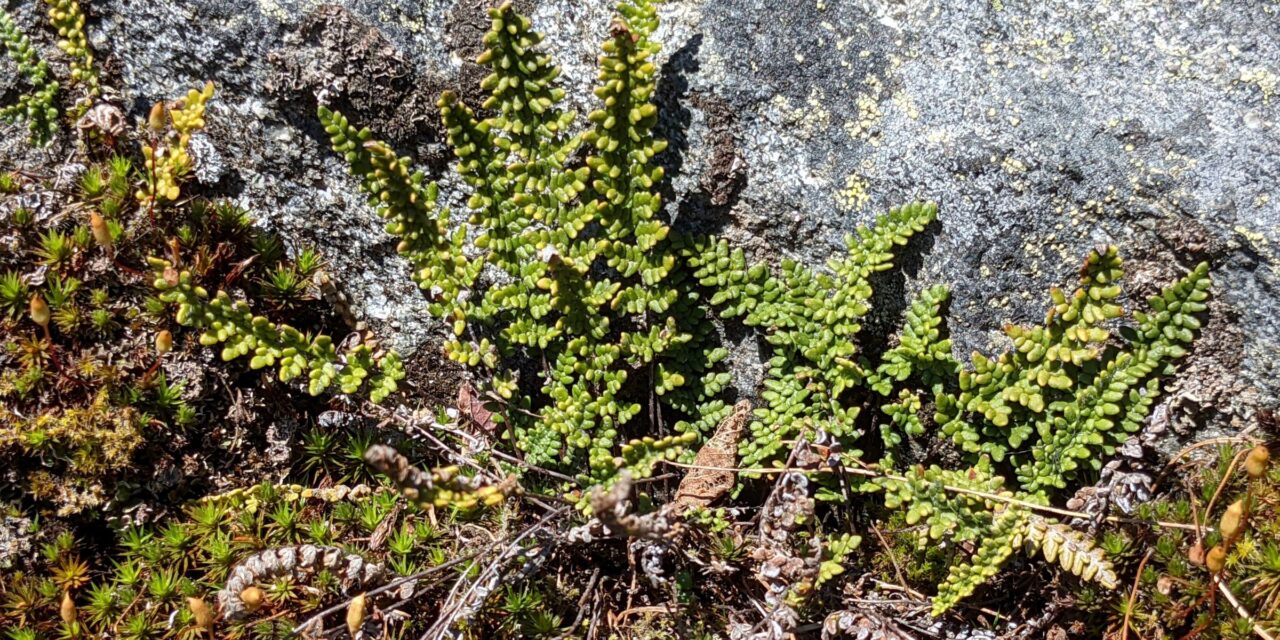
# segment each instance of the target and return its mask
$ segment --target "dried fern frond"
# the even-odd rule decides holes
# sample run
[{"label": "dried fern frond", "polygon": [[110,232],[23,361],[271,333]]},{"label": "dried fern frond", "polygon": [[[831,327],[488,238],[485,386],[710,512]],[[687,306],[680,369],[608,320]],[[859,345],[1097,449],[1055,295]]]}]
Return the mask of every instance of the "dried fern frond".
[{"label": "dried fern frond", "polygon": [[1040,552],[1048,562],[1057,562],[1064,570],[1087,581],[1094,581],[1108,589],[1117,589],[1119,579],[1112,564],[1095,544],[1094,540],[1064,524],[1052,522],[1039,516],[1032,516],[1027,526],[1024,544],[1030,553]]}]

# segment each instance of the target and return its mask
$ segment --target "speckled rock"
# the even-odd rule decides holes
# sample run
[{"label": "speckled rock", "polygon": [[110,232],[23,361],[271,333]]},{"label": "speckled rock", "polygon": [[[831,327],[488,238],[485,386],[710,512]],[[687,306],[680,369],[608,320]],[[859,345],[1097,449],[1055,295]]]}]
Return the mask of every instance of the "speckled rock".
[{"label": "speckled rock", "polygon": [[[683,0],[662,6],[662,131],[673,143],[663,159],[669,174],[668,209],[681,228],[722,232],[763,260],[789,256],[816,263],[842,249],[842,236],[889,206],[915,197],[936,200],[943,206],[939,223],[913,247],[902,273],[885,277],[872,329],[892,327],[910,291],[937,280],[954,286],[949,322],[960,351],[998,348],[1000,324],[1041,318],[1047,286],[1071,281],[1081,258],[1091,245],[1116,242],[1129,261],[1131,292],[1146,295],[1202,259],[1212,262],[1218,295],[1204,336],[1173,395],[1184,416],[1219,422],[1276,400],[1280,387],[1280,44],[1280,5],[1241,0],[1210,3],[1059,0],[1041,3],[801,0]],[[311,0],[97,0],[89,7],[91,42],[116,78],[126,111],[139,118],[151,103],[212,78],[220,90],[210,109],[210,138],[222,165],[210,187],[247,205],[295,246],[314,244],[325,254],[360,314],[399,349],[412,350],[436,332],[401,260],[312,117],[317,99],[343,108],[441,176],[449,160],[436,123],[435,96],[448,87],[472,96],[481,73],[472,60],[485,27],[484,0],[345,0],[327,6]],[[521,3],[544,33],[577,107],[585,108],[598,43],[607,29],[611,4],[602,0],[527,0]],[[0,156],[21,163],[40,161],[40,152],[21,151],[6,132]],[[28,27],[38,18],[25,8],[18,15]]]}]

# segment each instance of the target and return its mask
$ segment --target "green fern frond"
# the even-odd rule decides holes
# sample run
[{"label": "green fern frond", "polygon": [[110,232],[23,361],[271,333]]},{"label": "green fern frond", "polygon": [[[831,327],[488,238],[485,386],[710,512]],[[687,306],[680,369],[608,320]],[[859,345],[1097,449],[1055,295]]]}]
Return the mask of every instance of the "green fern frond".
[{"label": "green fern frond", "polygon": [[1183,355],[1201,322],[1193,315],[1204,309],[1210,283],[1204,264],[1151,300],[1152,312],[1134,314],[1140,325],[1122,349],[1105,349],[1112,336],[1103,324],[1123,314],[1114,301],[1120,294],[1121,262],[1113,246],[1091,252],[1082,269],[1081,286],[1069,297],[1054,289],[1053,301],[1044,326],[1006,328],[1016,349],[991,360],[975,352],[971,370],[961,370],[957,394],[944,390],[935,392],[936,419],[942,430],[967,452],[987,454],[1001,461],[1012,451],[1029,448],[1029,454],[1012,455],[1023,489],[1036,494],[1066,487],[1081,466],[1100,468],[1102,454],[1108,454],[1131,433],[1137,430],[1159,392],[1159,377],[1172,372],[1172,361]]},{"label": "green fern frond", "polygon": [[378,356],[366,345],[362,344],[340,354],[328,335],[309,336],[288,325],[273,323],[263,316],[254,316],[245,302],[233,300],[221,290],[211,299],[207,291],[196,284],[190,272],[177,270],[166,260],[149,258],[155,277],[153,286],[160,292],[159,300],[177,305],[176,319],[179,324],[201,330],[200,343],[206,346],[222,344],[221,358],[228,360],[251,355],[250,368],[276,367],[281,382],[287,382],[306,374],[308,392],[314,396],[337,384],[343,393],[354,393],[367,386],[372,401],[379,402],[396,389],[396,382],[404,377],[404,371],[397,355],[392,351]]},{"label": "green fern frond", "polygon": [[969,561],[954,564],[932,600],[931,615],[936,617],[947,611],[961,600],[971,595],[976,588],[997,574],[1004,563],[1019,546],[1028,529],[1030,516],[1025,510],[1010,507],[1004,509],[997,515]]},{"label": "green fern frond", "polygon": [[740,250],[729,251],[726,242],[710,243],[687,252],[690,264],[703,285],[719,287],[711,303],[722,308],[722,316],[745,315],[745,324],[764,328],[773,352],[762,397],[767,404],[755,411],[758,420],[750,425],[751,436],[740,445],[744,465],[751,466],[778,458],[784,441],[818,429],[850,443],[861,434],[852,426],[860,410],[842,399],[843,394],[863,383],[868,373],[858,361],[856,340],[872,294],[869,275],[890,268],[894,250],[936,218],[937,206],[931,203],[917,203],[894,209],[879,218],[873,228],[861,228],[847,239],[849,254],[828,264],[829,271],[814,271],[788,259],[783,261],[780,274],[774,277],[761,264],[748,268]]},{"label": "green fern frond", "polygon": [[56,96],[60,85],[54,79],[46,62],[40,59],[27,36],[20,30],[13,18],[6,10],[0,9],[0,40],[4,45],[7,55],[16,64],[18,73],[30,87],[29,93],[20,95],[16,104],[0,107],[0,120],[7,122],[26,120],[33,144],[43,146],[49,142],[58,125],[59,111],[56,104]]},{"label": "green fern frond", "polygon": [[813,588],[817,589],[845,571],[843,564],[848,555],[854,551],[861,543],[861,537],[846,533],[829,539],[823,546],[823,558],[820,563],[818,573],[813,582]]},{"label": "green fern frond", "polygon": [[679,455],[687,446],[696,442],[698,434],[690,432],[676,436],[668,436],[661,438],[646,437],[629,441],[621,446],[620,455],[607,463],[597,463],[598,474],[607,478],[617,478],[624,470],[634,478],[639,479],[650,477],[655,466],[664,460],[676,460]]},{"label": "green fern frond", "polygon": [[85,27],[85,16],[77,0],[44,0],[49,7],[48,14],[51,23],[59,37],[57,44],[58,48],[65,52],[70,59],[71,80],[73,84],[82,82],[90,97],[96,97],[100,92],[98,75],[92,52],[89,48]]},{"label": "green fern frond", "polygon": [[903,477],[885,477],[874,480],[869,488],[883,488],[885,507],[891,510],[906,509],[906,524],[913,526],[922,521],[926,526],[920,537],[921,544],[943,538],[961,541],[977,539],[991,525],[996,502],[967,493],[957,492],[953,489],[1010,496],[1003,488],[1004,478],[992,472],[989,459],[983,457],[975,466],[962,470],[946,470],[935,465],[927,469],[919,466],[905,473]]},{"label": "green fern frond", "polygon": [[368,129],[358,130],[341,114],[320,106],[317,114],[330,137],[333,148],[346,156],[351,172],[362,179],[361,189],[370,195],[370,205],[387,221],[386,232],[401,238],[396,250],[415,266],[414,280],[422,287],[429,290],[434,301],[456,300],[462,291],[471,287],[479,271],[464,255],[465,229],[459,228],[451,233],[449,211],[436,206],[438,191],[435,183],[425,184],[422,172],[409,172],[410,159],[399,157],[384,143],[373,139]]},{"label": "green fern frond", "polygon": [[876,370],[868,375],[867,385],[883,395],[890,396],[894,384],[904,381],[914,375],[920,377],[922,383],[929,389],[944,382],[950,383],[961,368],[951,351],[951,340],[943,337],[941,331],[941,310],[949,298],[949,289],[942,284],[923,290],[906,311],[905,321],[896,346],[886,352]]}]

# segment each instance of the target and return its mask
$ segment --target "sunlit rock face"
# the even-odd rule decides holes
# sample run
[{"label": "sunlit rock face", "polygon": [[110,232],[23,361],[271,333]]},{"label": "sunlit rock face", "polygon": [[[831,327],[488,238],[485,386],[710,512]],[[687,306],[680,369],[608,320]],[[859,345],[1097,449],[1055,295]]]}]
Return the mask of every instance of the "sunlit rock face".
[{"label": "sunlit rock face", "polygon": [[[1280,6],[1264,3],[1109,2],[986,3],[841,1],[683,0],[661,6],[661,134],[668,138],[666,207],[679,230],[722,233],[763,261],[788,256],[816,264],[843,250],[843,236],[894,204],[918,198],[940,202],[941,218],[909,251],[904,270],[882,276],[871,329],[888,334],[912,292],[933,281],[953,286],[948,322],[960,353],[1000,348],[1000,325],[1042,319],[1048,286],[1070,283],[1089,246],[1114,242],[1128,260],[1130,305],[1201,260],[1212,262],[1217,294],[1206,330],[1169,396],[1177,429],[1224,426],[1280,392],[1280,92]],[[308,0],[100,0],[88,5],[90,38],[130,119],[142,118],[151,104],[213,79],[220,91],[209,109],[207,140],[192,146],[211,169],[196,174],[215,192],[238,200],[295,246],[316,245],[363,320],[403,352],[425,346],[437,332],[404,262],[313,118],[317,100],[340,109],[421,163],[461,209],[434,103],[441,90],[453,89],[478,106],[476,56],[488,21],[478,0],[349,0],[326,5]],[[547,36],[545,46],[563,68],[570,102],[583,113],[590,106],[596,51],[608,28],[612,4],[601,0],[529,0],[519,4]],[[735,361],[739,389],[750,392],[760,369],[754,339],[739,339]],[[38,164],[52,151],[34,151],[7,128],[0,154],[7,164]],[[43,43],[36,10],[24,5],[16,16]],[[14,82],[0,73],[0,90]]]}]

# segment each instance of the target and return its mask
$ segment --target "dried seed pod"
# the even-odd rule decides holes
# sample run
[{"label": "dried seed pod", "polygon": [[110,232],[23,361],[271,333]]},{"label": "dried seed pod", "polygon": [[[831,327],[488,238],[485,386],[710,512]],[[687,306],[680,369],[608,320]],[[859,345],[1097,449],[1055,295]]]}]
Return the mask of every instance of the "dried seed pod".
[{"label": "dried seed pod", "polygon": [[168,330],[162,330],[156,335],[155,342],[155,348],[157,355],[162,356],[170,351],[172,347],[172,333]]},{"label": "dried seed pod", "polygon": [[69,591],[65,591],[61,602],[60,611],[60,616],[63,622],[67,624],[71,624],[77,620],[77,609],[73,599]]},{"label": "dried seed pod", "polygon": [[110,254],[113,248],[113,242],[109,228],[105,220],[97,211],[90,213],[90,228],[95,242],[102,248]]},{"label": "dried seed pod", "polygon": [[1245,462],[1245,468],[1248,475],[1251,479],[1256,479],[1260,478],[1266,473],[1269,462],[1269,451],[1266,446],[1261,444],[1254,447],[1247,456]]},{"label": "dried seed pod", "polygon": [[165,127],[165,120],[166,110],[163,102],[156,102],[149,112],[148,125],[153,131],[162,131]]},{"label": "dried seed pod", "polygon": [[1219,530],[1224,540],[1231,540],[1235,538],[1243,531],[1246,519],[1244,509],[1243,500],[1237,500],[1229,506],[1220,519]]},{"label": "dried seed pod", "polygon": [[1220,572],[1224,568],[1226,559],[1226,549],[1220,544],[1212,548],[1205,557],[1207,567],[1211,572],[1216,573]]},{"label": "dried seed pod", "polygon": [[213,622],[214,615],[212,610],[209,606],[203,599],[194,597],[187,597],[187,603],[190,610],[191,610],[196,627],[206,631],[211,629]]},{"label": "dried seed pod", "polygon": [[249,586],[242,591],[239,595],[240,600],[244,603],[245,608],[251,613],[256,611],[261,607],[265,600],[265,592],[260,588],[256,586]]},{"label": "dried seed pod", "polygon": [[38,292],[31,297],[29,308],[30,318],[37,324],[43,328],[47,329],[50,318],[50,309],[48,305]]},{"label": "dried seed pod", "polygon": [[348,607],[347,612],[346,619],[348,630],[353,639],[361,627],[365,618],[366,610],[366,597],[363,593],[354,598]]},{"label": "dried seed pod", "polygon": [[1206,553],[1202,541],[1197,541],[1190,549],[1188,552],[1188,559],[1193,565],[1200,566],[1204,566]]}]

